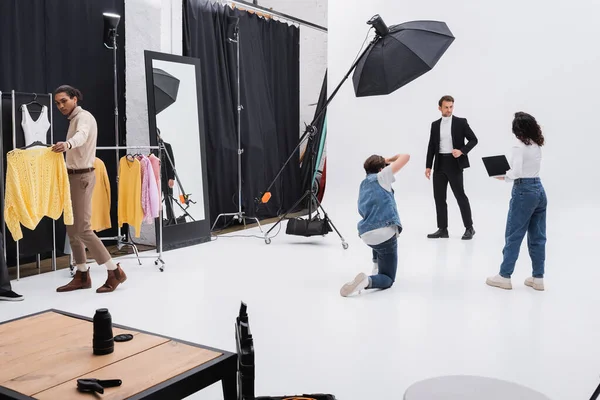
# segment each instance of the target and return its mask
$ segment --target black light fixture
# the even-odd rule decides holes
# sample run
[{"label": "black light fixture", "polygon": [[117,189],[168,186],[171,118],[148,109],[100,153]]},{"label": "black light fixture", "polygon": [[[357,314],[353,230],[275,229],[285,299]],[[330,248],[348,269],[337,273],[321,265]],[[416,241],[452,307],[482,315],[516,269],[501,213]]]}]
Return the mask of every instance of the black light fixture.
[{"label": "black light fixture", "polygon": [[389,33],[389,29],[379,14],[375,14],[367,23],[368,25],[372,25],[374,28],[377,34],[378,35],[382,37],[387,35]]},{"label": "black light fixture", "polygon": [[112,49],[115,44],[116,38],[116,32],[118,25],[120,21],[120,15],[112,13],[103,13],[104,23],[104,27],[103,38],[104,44],[107,48]]}]

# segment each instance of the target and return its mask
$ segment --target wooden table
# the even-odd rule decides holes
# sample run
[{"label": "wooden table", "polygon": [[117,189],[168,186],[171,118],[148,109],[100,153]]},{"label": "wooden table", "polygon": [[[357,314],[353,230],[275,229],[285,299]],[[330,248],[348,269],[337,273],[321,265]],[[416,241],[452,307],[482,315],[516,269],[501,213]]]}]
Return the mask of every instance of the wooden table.
[{"label": "wooden table", "polygon": [[[113,324],[113,334],[130,333],[135,337],[127,342],[114,343],[115,350],[111,355],[95,356],[92,348],[93,328],[92,319],[56,310],[47,311],[0,323],[0,399],[80,400],[99,398],[110,400],[125,399],[181,399],[221,380],[225,400],[235,400],[237,396],[237,354],[215,349]],[[102,396],[76,391],[78,378],[122,379],[122,386],[114,388],[106,388]]]}]

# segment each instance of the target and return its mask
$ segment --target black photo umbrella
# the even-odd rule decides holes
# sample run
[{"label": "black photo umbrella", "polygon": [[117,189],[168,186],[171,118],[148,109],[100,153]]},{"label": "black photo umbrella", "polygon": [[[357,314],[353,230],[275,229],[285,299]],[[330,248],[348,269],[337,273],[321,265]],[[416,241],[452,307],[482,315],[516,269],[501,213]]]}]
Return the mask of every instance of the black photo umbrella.
[{"label": "black photo umbrella", "polygon": [[153,76],[155,100],[156,115],[158,114],[176,101],[177,97],[180,80],[162,70],[157,68],[153,68]]},{"label": "black photo umbrella", "polygon": [[388,31],[371,43],[359,61],[353,75],[355,95],[360,97],[389,94],[424,74],[433,68],[454,40],[454,37],[445,23],[436,21],[413,21],[390,27]]}]

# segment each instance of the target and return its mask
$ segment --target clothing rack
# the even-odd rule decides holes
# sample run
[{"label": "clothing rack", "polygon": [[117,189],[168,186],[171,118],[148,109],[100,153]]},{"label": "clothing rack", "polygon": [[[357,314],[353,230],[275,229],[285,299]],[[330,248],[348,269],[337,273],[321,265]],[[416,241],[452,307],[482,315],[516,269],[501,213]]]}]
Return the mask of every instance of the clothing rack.
[{"label": "clothing rack", "polygon": [[[121,234],[121,227],[117,227],[117,236],[113,237],[100,237],[100,240],[106,241],[113,240],[117,240],[117,248],[120,249],[125,245],[131,246],[135,252],[135,256],[129,256],[119,257],[119,259],[129,259],[134,258],[138,260],[139,265],[142,265],[140,258],[153,258],[156,256],[148,256],[140,255],[136,246],[133,242],[124,240],[125,236]],[[119,166],[119,159],[118,155],[120,150],[158,150],[158,158],[162,161],[162,146],[107,146],[105,147],[96,147],[96,150],[112,150],[116,151],[117,159],[117,166]],[[163,229],[163,209],[161,206],[158,223],[159,225],[158,252],[158,256],[155,261],[155,265],[160,265],[159,270],[163,272],[166,264],[162,258],[163,246]],[[119,168],[117,168],[117,176],[116,180],[117,184],[117,192],[118,194]],[[118,195],[117,197],[117,211],[118,209]],[[71,269],[73,272],[73,267]]]},{"label": "clothing rack", "polygon": [[[13,149],[17,149],[16,136],[16,128],[17,124],[16,117],[16,95],[27,96],[33,96],[35,101],[39,97],[43,97],[48,96],[48,106],[50,129],[50,142],[53,143],[53,125],[52,102],[53,97],[51,93],[43,94],[20,92],[12,90],[11,95],[12,135]],[[52,252],[52,270],[56,272],[56,225],[54,219],[52,222],[53,241]],[[20,280],[20,256],[19,241],[15,241],[16,245],[16,256],[17,280]],[[4,202],[5,173],[2,161],[1,170],[2,176],[1,181],[4,183],[1,185],[0,192]],[[4,247],[3,251],[6,260],[6,225],[5,222],[2,226],[3,237],[4,241],[3,245]],[[41,261],[40,254],[37,254],[37,260],[36,260],[38,271],[39,272],[41,268]],[[2,122],[1,111],[0,114],[0,132],[2,129]],[[4,157],[4,150],[2,147],[2,157]],[[3,142],[2,134],[0,136],[0,140]],[[2,92],[0,92],[0,100],[2,96]]]}]

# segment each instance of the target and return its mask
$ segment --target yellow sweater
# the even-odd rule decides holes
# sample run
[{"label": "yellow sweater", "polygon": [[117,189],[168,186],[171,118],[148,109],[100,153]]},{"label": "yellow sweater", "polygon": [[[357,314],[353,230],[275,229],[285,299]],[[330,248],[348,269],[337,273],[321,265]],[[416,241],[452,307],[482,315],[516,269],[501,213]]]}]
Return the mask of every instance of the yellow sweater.
[{"label": "yellow sweater", "polygon": [[92,204],[91,229],[97,232],[111,228],[110,210],[111,198],[111,188],[104,162],[100,158],[95,158],[94,164],[96,181],[92,196]]},{"label": "yellow sweater", "polygon": [[141,163],[135,158],[131,161],[125,156],[120,159],[119,170],[118,197],[118,223],[120,228],[125,222],[135,228],[135,237],[139,237],[143,218],[143,214],[141,194]]},{"label": "yellow sweater", "polygon": [[6,189],[4,215],[7,226],[11,233],[14,240],[20,240],[23,236],[20,224],[33,231],[45,215],[56,220],[64,213],[64,224],[73,225],[73,214],[69,181],[65,161],[63,154],[52,152],[51,147],[34,147],[26,150],[16,149],[7,153]]}]

